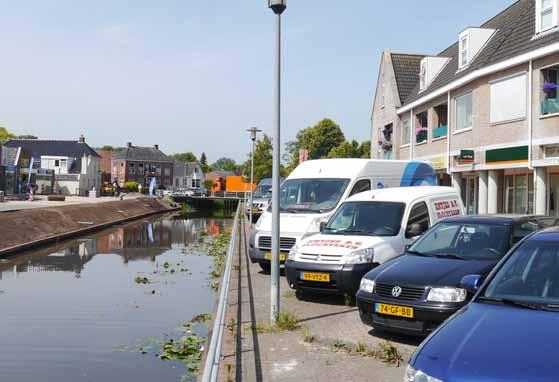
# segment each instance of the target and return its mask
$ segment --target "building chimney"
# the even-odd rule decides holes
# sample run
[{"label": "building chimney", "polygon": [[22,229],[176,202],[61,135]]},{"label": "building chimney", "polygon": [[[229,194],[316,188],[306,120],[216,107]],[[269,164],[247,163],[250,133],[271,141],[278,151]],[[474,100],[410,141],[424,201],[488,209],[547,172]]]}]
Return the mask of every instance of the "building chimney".
[{"label": "building chimney", "polygon": [[79,138],[79,143],[80,143],[84,144],[85,142],[85,138],[83,134],[81,134]]},{"label": "building chimney", "polygon": [[159,150],[159,145],[157,144],[155,144],[154,147],[155,150]]},{"label": "building chimney", "polygon": [[127,142],[127,147],[130,148],[132,147],[132,142]]}]

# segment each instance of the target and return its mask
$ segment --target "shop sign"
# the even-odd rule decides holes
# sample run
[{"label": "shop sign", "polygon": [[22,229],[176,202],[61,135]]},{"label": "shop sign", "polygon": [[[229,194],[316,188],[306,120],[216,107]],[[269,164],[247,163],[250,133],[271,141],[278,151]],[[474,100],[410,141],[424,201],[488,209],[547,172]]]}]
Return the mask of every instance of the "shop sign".
[{"label": "shop sign", "polygon": [[439,219],[461,215],[461,209],[459,204],[457,200],[448,200],[446,201],[435,202],[434,205],[437,217]]},{"label": "shop sign", "polygon": [[459,158],[459,163],[462,164],[470,164],[474,163],[474,159],[475,155],[474,150],[461,150],[460,153],[458,160]]},{"label": "shop sign", "polygon": [[441,157],[432,158],[430,161],[431,164],[434,169],[437,170],[445,169],[446,167],[446,161],[444,156],[439,156]]}]

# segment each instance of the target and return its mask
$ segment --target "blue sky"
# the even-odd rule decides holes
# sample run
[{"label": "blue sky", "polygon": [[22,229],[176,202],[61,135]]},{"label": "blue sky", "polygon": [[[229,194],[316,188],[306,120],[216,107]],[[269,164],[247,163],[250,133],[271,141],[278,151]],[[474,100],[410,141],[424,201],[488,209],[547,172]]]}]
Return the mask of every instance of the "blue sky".
[{"label": "blue sky", "polygon": [[[56,0],[0,0],[0,53],[0,125],[18,134],[31,133],[43,138],[76,139],[82,133],[91,145],[124,145],[128,140],[138,145],[159,144],[166,153],[189,151],[207,153],[210,163],[223,155],[242,161],[251,146],[245,128],[256,125],[271,134],[273,96],[274,20],[265,0],[160,0],[98,0],[94,1]],[[348,139],[370,139],[370,112],[381,51],[384,47],[399,52],[435,54],[452,44],[463,27],[480,24],[511,4],[513,0],[395,0],[290,0],[284,17],[283,116],[282,144],[294,137],[297,131],[325,117],[332,118],[340,124]]]}]

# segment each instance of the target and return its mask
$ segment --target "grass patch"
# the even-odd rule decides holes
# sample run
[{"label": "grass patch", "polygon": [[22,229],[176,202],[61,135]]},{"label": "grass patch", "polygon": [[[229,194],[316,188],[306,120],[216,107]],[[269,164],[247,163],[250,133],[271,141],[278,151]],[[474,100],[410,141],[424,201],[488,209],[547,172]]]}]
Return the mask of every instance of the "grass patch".
[{"label": "grass patch", "polygon": [[385,363],[394,365],[398,367],[403,362],[403,358],[400,353],[397,347],[388,341],[384,341],[378,344],[375,349],[362,342],[359,342],[355,345],[350,344],[338,339],[331,343],[331,347],[334,351],[345,352],[351,355],[355,355],[372,358]]}]

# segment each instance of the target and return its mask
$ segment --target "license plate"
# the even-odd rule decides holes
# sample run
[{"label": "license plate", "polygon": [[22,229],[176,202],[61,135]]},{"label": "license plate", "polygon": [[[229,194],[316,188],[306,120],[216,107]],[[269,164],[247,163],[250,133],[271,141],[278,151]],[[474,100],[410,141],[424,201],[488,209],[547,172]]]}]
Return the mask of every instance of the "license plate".
[{"label": "license plate", "polygon": [[254,213],[258,213],[259,211],[259,209],[257,208],[252,208],[252,212]]},{"label": "license plate", "polygon": [[375,312],[377,313],[394,316],[409,318],[414,318],[414,312],[413,308],[409,307],[392,305],[387,304],[383,304],[375,303]]},{"label": "license plate", "polygon": [[[286,254],[282,253],[280,253],[279,256],[280,261],[285,261],[286,259]],[[271,261],[272,257],[272,255],[271,253],[267,253],[265,257],[266,259]]]},{"label": "license plate", "polygon": [[325,282],[330,282],[330,274],[326,273],[305,272],[302,272],[301,276],[302,280],[306,281]]}]

